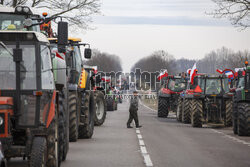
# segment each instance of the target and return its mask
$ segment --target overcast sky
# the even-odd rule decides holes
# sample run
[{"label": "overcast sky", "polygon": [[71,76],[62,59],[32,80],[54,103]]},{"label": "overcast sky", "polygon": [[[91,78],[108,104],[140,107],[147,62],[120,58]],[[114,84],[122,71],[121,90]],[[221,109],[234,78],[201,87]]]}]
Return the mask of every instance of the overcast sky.
[{"label": "overcast sky", "polygon": [[118,55],[122,59],[124,71],[129,71],[132,65],[141,58],[150,55],[153,51],[160,50],[164,50],[174,55],[177,59],[182,57],[196,59],[201,58],[212,50],[220,48],[223,46],[236,50],[250,50],[250,30],[238,31],[240,30],[232,26],[228,20],[215,19],[205,14],[210,12],[216,7],[211,0],[102,0],[102,6],[101,10],[103,16],[95,16],[92,26],[96,28],[95,30],[90,30],[85,33],[76,34],[86,42],[91,43],[92,48],[98,48],[100,51]]}]

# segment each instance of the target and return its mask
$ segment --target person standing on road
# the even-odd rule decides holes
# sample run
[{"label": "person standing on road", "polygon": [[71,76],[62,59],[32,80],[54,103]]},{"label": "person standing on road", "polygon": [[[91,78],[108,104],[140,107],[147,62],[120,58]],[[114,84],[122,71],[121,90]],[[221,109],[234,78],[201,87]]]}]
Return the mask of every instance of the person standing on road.
[{"label": "person standing on road", "polygon": [[136,129],[137,128],[143,127],[139,125],[138,115],[137,110],[138,112],[138,100],[139,102],[138,96],[138,92],[136,91],[134,91],[133,94],[132,98],[131,96],[129,111],[129,118],[127,122],[127,128],[134,128],[130,125],[134,119],[136,125]]}]

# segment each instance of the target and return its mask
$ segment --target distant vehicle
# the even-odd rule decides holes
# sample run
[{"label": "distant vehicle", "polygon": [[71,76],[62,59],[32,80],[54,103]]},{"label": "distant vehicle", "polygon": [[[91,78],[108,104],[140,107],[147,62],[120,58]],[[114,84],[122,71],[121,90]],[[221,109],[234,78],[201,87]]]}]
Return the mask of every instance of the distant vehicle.
[{"label": "distant vehicle", "polygon": [[169,111],[171,110],[176,111],[177,107],[177,102],[179,95],[182,91],[186,89],[187,85],[187,80],[184,78],[180,76],[168,76],[162,83],[161,88],[158,93],[158,117],[164,117],[164,118],[168,117]]}]

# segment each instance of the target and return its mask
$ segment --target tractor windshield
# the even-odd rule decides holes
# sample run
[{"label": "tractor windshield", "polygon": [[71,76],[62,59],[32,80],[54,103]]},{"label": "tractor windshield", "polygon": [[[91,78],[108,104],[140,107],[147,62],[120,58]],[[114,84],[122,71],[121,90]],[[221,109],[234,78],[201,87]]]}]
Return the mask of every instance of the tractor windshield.
[{"label": "tractor windshield", "polygon": [[245,82],[245,81],[244,77],[243,77],[239,78],[239,79],[238,83],[237,88],[244,88]]},{"label": "tractor windshield", "polygon": [[222,91],[221,79],[219,78],[214,78],[212,79],[206,79],[206,94],[220,94]]},{"label": "tractor windshield", "polygon": [[[34,26],[29,28],[25,27],[23,23],[24,23],[25,19],[29,18],[28,17],[27,15],[14,14],[0,13],[0,30],[12,30],[29,31],[35,31],[39,32],[40,31],[39,26]],[[34,23],[36,22],[34,21],[33,21]]]},{"label": "tractor windshield", "polygon": [[168,83],[168,88],[173,91],[176,92],[180,92],[186,89],[187,83],[185,80],[186,79],[181,78],[175,79],[176,78],[171,78]]},{"label": "tractor windshield", "polygon": [[[6,45],[2,44],[0,44],[0,89],[5,90],[12,90],[16,89],[16,68],[15,63],[13,60],[13,48],[17,47],[14,45]],[[28,90],[36,89],[36,73],[35,52],[35,45],[22,45],[21,43],[20,48],[22,49],[23,53],[23,62],[21,62],[21,89],[30,89]]]},{"label": "tractor windshield", "polygon": [[223,89],[225,93],[228,93],[230,91],[229,86],[230,86],[229,83],[228,78],[224,78],[223,80],[222,78],[223,85]]}]

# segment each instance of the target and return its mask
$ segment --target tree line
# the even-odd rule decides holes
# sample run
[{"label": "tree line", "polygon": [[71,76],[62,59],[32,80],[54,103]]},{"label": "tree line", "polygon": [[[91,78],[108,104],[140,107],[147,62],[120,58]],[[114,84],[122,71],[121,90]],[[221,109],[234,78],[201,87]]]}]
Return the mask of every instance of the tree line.
[{"label": "tree line", "polygon": [[90,60],[84,61],[84,64],[91,66],[96,66],[98,67],[98,71],[106,72],[110,72],[115,71],[113,72],[118,72],[122,71],[122,64],[121,60],[118,56],[111,54],[107,53],[103,53],[96,49],[95,49],[93,50],[92,51],[92,56]]},{"label": "tree line", "polygon": [[236,68],[243,67],[246,60],[250,60],[250,52],[246,50],[244,51],[238,51],[236,52],[232,50],[225,47],[216,50],[214,50],[204,56],[204,58],[200,59],[188,59],[186,58],[176,59],[170,54],[165,51],[157,51],[150,55],[137,61],[133,66],[131,69],[133,72],[136,68],[140,68],[143,71],[147,71],[152,72],[159,71],[162,69],[167,69],[170,74],[175,74],[175,75],[182,72],[187,72],[188,69],[192,68],[195,63],[197,63],[197,68],[199,72],[204,73],[216,73],[216,69],[223,69],[221,70],[228,68],[233,70]]}]

